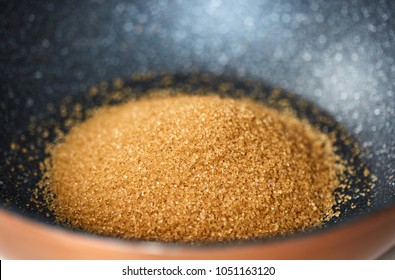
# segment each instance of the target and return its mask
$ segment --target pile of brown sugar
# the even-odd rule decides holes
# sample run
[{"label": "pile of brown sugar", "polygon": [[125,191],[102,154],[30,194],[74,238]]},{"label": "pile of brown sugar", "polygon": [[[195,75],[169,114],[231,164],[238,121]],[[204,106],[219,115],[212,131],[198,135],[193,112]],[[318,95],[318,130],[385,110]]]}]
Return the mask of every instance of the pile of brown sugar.
[{"label": "pile of brown sugar", "polygon": [[330,138],[307,123],[289,114],[271,109],[247,98],[236,99],[219,97],[214,95],[196,96],[179,94],[174,96],[160,94],[119,105],[100,108],[87,120],[75,126],[66,136],[63,142],[53,147],[45,183],[52,196],[51,206],[59,221],[68,223],[73,227],[100,234],[132,239],[165,241],[196,242],[236,240],[290,233],[319,226],[329,217],[333,216],[332,206],[336,203],[332,192],[339,186],[338,176],[341,171]]}]

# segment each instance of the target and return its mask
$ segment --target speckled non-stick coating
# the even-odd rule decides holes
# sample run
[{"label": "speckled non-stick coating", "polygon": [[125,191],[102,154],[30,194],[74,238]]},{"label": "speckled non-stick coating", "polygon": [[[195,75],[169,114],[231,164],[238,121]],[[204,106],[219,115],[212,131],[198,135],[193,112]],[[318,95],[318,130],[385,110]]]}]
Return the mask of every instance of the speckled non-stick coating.
[{"label": "speckled non-stick coating", "polygon": [[[361,146],[369,150],[368,163],[378,178],[377,186],[374,191],[373,210],[395,202],[395,1],[144,1],[92,1],[0,1],[0,152],[3,159],[9,154],[9,144],[26,125],[29,118],[33,113],[40,119],[42,110],[48,102],[56,102],[66,95],[75,95],[104,80],[111,80],[116,77],[128,77],[131,73],[152,71],[173,73],[208,72],[218,76],[224,75],[238,79],[251,79],[291,91],[317,104],[345,126],[350,135],[355,137]],[[6,163],[2,160],[0,165],[0,189],[4,193],[12,188],[3,171]]]}]

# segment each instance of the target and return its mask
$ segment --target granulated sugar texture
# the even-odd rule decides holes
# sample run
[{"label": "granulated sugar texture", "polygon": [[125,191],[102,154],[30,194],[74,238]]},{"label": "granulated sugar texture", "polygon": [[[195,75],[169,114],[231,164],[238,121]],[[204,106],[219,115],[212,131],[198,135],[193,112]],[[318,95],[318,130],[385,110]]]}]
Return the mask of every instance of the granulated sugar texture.
[{"label": "granulated sugar texture", "polygon": [[222,98],[214,95],[201,96],[179,95],[173,96],[161,94],[132,101],[124,104],[98,109],[91,118],[75,126],[66,136],[63,142],[53,147],[45,182],[51,196],[51,208],[60,222],[66,222],[73,227],[100,234],[132,239],[164,241],[198,242],[236,240],[285,234],[320,226],[325,220],[333,215],[332,207],[335,203],[333,192],[339,185],[338,177],[341,169],[329,138],[308,124],[288,114],[267,108],[249,99]]}]

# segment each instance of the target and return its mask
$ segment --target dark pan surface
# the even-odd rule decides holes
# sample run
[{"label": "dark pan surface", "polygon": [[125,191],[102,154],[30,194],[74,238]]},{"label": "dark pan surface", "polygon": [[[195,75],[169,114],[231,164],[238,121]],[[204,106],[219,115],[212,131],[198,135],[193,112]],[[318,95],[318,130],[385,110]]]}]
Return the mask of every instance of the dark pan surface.
[{"label": "dark pan surface", "polygon": [[[45,212],[38,212],[33,204],[27,205],[36,181],[37,162],[45,157],[42,149],[13,152],[10,143],[23,141],[25,146],[35,145],[33,137],[22,141],[32,116],[38,121],[61,118],[55,113],[48,113],[48,104],[58,105],[68,94],[77,98],[92,85],[119,77],[128,77],[132,73],[154,71],[158,73],[179,73],[204,72],[233,81],[251,80],[291,91],[305,99],[315,103],[344,125],[346,129],[368,153],[365,157],[369,166],[378,179],[371,198],[371,208],[364,207],[347,215],[348,219],[395,203],[395,21],[395,3],[390,1],[365,2],[361,1],[266,1],[209,1],[197,4],[192,2],[154,1],[69,1],[60,3],[56,1],[1,1],[0,17],[0,205],[51,224],[53,218]],[[35,160],[29,161],[29,155]]]}]

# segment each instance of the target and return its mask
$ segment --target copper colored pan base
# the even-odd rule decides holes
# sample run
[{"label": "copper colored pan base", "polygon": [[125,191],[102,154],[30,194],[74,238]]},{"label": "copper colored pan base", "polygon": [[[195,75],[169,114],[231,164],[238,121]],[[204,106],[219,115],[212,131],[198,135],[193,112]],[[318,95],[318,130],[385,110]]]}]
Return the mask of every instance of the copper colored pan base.
[{"label": "copper colored pan base", "polygon": [[395,244],[395,206],[361,220],[333,229],[318,233],[291,239],[259,244],[252,244],[207,248],[199,248],[168,246],[146,243],[131,243],[69,232],[36,223],[0,209],[0,250],[5,257],[11,259],[368,259],[377,258]]}]

